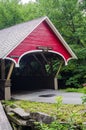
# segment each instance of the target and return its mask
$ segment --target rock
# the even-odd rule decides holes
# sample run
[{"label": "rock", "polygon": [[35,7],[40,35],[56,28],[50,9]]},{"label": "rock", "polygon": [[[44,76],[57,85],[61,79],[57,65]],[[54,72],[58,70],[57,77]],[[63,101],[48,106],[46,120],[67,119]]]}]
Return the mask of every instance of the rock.
[{"label": "rock", "polygon": [[18,108],[18,105],[14,104],[13,105],[12,103],[11,108]]},{"label": "rock", "polygon": [[12,110],[10,106],[5,106],[4,108],[7,113],[11,112],[11,110]]},{"label": "rock", "polygon": [[13,122],[15,124],[19,126],[26,126],[27,120],[22,120],[24,119],[18,118],[18,117],[14,115],[15,116],[11,115],[15,113],[10,112],[6,115],[8,115],[9,120]]},{"label": "rock", "polygon": [[16,109],[11,109],[11,111],[22,118],[26,120],[26,119],[30,119],[30,113],[26,113],[22,108],[14,108]]},{"label": "rock", "polygon": [[33,119],[29,119],[26,123],[27,126],[31,126],[31,128],[34,128],[35,126],[35,122],[34,124],[35,120]]},{"label": "rock", "polygon": [[54,121],[55,121],[55,118],[50,116],[47,114],[39,112],[33,112],[35,113],[30,113],[30,117],[38,122],[43,123],[49,124]]}]

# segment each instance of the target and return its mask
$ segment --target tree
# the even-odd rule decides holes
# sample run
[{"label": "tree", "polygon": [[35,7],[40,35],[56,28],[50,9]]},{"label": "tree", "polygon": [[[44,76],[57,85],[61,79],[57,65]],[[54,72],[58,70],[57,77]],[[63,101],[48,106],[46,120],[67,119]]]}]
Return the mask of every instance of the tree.
[{"label": "tree", "polygon": [[[76,54],[78,56],[78,60],[70,61],[68,66],[63,68],[61,72],[61,76],[63,80],[64,76],[65,75],[66,84],[71,86],[72,85],[75,87],[79,87],[82,83],[86,82],[86,71],[85,67],[86,57],[86,38],[85,34],[86,28],[86,14],[85,16],[86,10],[86,0],[82,0],[84,1],[81,3],[78,2],[78,0],[48,0],[48,2],[45,0],[37,0],[37,2],[33,3],[32,2],[22,5],[24,4],[19,3],[19,0],[0,0],[0,29],[3,28],[14,25],[14,24],[21,23],[21,22],[31,20],[38,17],[44,16],[48,16],[55,26],[59,31],[70,46]],[[51,61],[53,62],[54,72],[55,73],[57,69],[56,70],[57,62],[55,61]],[[82,81],[81,79],[82,77]]]},{"label": "tree", "polygon": [[49,17],[56,27],[60,32],[69,44],[77,44],[83,47],[84,45],[85,47],[85,40],[86,42],[85,34],[81,32],[85,32],[86,28],[85,27],[86,21],[86,17],[83,17],[82,12],[83,9],[81,7],[83,6],[76,1],[78,0],[72,0],[74,1],[70,0],[71,1],[67,0],[50,0],[47,2],[44,1],[46,0],[39,0],[39,6],[40,10],[39,12],[43,15],[47,15]]},{"label": "tree", "polygon": [[21,22],[21,20],[22,22],[24,18],[22,14],[22,10],[20,9],[22,9],[22,5],[18,4],[19,2],[19,0],[1,0],[0,3],[0,27],[1,29],[7,27],[8,27]]},{"label": "tree", "polygon": [[[70,61],[68,66],[67,67],[63,67],[60,78],[64,79],[66,81],[66,85],[68,86],[75,87],[79,87],[85,82],[86,78],[86,66],[85,68],[86,60],[86,53],[85,55],[86,49],[86,39],[85,34],[86,26],[86,17],[83,12],[84,9],[85,11],[85,6],[86,2],[85,0],[81,3],[77,3],[79,2],[76,0],[57,0],[50,0],[47,2],[46,2],[43,0],[39,0],[39,6],[41,14],[46,15],[49,17],[59,31],[63,36],[67,42],[75,52],[78,57],[78,60]],[[64,76],[65,74],[65,78]]]}]

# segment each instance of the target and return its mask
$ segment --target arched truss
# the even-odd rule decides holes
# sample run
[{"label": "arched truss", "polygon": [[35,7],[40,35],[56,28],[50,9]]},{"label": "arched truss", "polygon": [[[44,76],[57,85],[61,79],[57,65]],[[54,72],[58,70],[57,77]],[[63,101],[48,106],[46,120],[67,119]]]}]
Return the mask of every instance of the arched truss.
[{"label": "arched truss", "polygon": [[[13,61],[15,63],[15,67],[19,67],[20,61],[22,58],[23,57],[28,54],[35,53],[39,52],[37,53],[42,52],[44,51],[42,50],[32,50],[34,51],[29,51],[24,53],[18,58],[18,62],[16,62],[16,60],[12,58],[9,57],[3,58],[6,59]],[[58,55],[61,56],[64,61],[65,65],[67,65],[69,60],[73,59],[73,57],[69,58],[66,60],[64,56],[60,53],[55,51],[49,50],[45,52],[48,52],[53,53]]]}]

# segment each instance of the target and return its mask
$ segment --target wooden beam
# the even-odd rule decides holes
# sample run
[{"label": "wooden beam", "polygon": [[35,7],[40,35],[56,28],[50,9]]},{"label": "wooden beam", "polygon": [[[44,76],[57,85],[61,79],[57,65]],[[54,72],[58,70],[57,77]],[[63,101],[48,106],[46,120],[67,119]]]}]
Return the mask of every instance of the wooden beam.
[{"label": "wooden beam", "polygon": [[50,71],[52,76],[53,74],[53,69],[52,58],[49,62],[47,59],[45,55],[43,54],[45,53],[41,53],[41,55],[46,63],[50,66]]},{"label": "wooden beam", "polygon": [[16,63],[12,62],[7,76],[7,80],[9,80],[11,76],[14,66],[14,64]]},{"label": "wooden beam", "polygon": [[33,54],[33,56],[38,63],[42,66],[42,64],[39,60],[35,54]]},{"label": "wooden beam", "polygon": [[49,64],[49,63],[44,54],[42,52],[41,55],[46,63]]},{"label": "wooden beam", "polygon": [[59,66],[59,68],[55,76],[56,77],[57,77],[61,69],[63,62],[63,60]]},{"label": "wooden beam", "polygon": [[58,79],[57,78],[61,69],[63,62],[63,60],[59,66],[59,68],[54,78],[54,89],[57,90],[58,90]]},{"label": "wooden beam", "polygon": [[35,54],[33,54],[33,56],[38,63],[40,64],[42,72],[45,76],[46,72],[43,62],[42,64],[38,58],[37,58]]},{"label": "wooden beam", "polygon": [[3,59],[1,59],[1,79],[5,79],[5,60]]}]

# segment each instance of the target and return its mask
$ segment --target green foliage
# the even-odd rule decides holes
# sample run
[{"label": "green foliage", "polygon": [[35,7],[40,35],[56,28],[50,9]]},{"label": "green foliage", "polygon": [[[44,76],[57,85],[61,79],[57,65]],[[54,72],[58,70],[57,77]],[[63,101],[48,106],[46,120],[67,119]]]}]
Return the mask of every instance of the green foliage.
[{"label": "green foliage", "polygon": [[[85,30],[86,18],[83,14],[84,3],[81,4],[77,3],[77,0],[66,0],[68,1],[62,0],[58,0],[52,1],[54,0],[50,0],[47,2],[44,1],[46,0],[39,0],[39,8],[43,14],[47,15],[58,29],[63,36],[70,45],[73,50],[76,54],[78,58],[78,60],[74,60],[69,62],[68,66],[64,67],[63,68],[61,72],[60,79],[64,80],[67,87],[73,87],[80,88],[82,85],[86,80],[86,66],[85,68],[86,60],[86,43]],[[58,67],[54,61],[54,67],[53,65],[54,71],[54,75],[56,72],[56,66],[58,69]],[[57,63],[59,62],[57,61],[56,61]]]},{"label": "green foliage", "polygon": [[33,3],[26,4],[24,5],[20,3],[20,0],[0,0],[0,29],[4,28],[20,23],[25,21],[30,20],[39,16],[37,12],[38,12],[37,4]]},{"label": "green foliage", "polygon": [[14,24],[21,23],[19,22],[23,21],[23,17],[21,7],[22,6],[17,3],[20,1],[16,0],[4,0],[6,1],[2,0],[0,2],[0,28],[2,28],[14,25]]},{"label": "green foliage", "polygon": [[83,42],[86,40],[85,36],[83,32],[85,32],[85,27],[84,29],[85,23],[85,17],[83,17],[82,12],[83,9],[81,9],[81,4],[79,4],[78,5],[77,0],[72,0],[74,1],[70,0],[71,1],[67,0],[48,0],[48,2],[45,2],[45,0],[39,0],[39,9],[40,9],[42,14],[47,15],[59,30],[64,37],[67,41],[70,45],[70,43],[73,44],[77,44],[83,46],[84,46],[85,43]]},{"label": "green foliage", "polygon": [[52,123],[48,125],[46,124],[38,124],[37,129],[42,130],[68,130],[66,125],[60,124],[62,123],[55,121],[57,122],[52,122]]},{"label": "green foliage", "polygon": [[85,130],[86,128],[84,125],[78,125],[80,126],[72,124],[71,123],[71,122],[67,124],[65,123],[63,124],[57,121],[53,122],[50,124],[49,125],[45,124],[37,124],[36,122],[37,128],[36,126],[37,130]]},{"label": "green foliage", "polygon": [[63,105],[62,101],[63,103],[63,97],[61,96],[57,96],[55,99],[56,102],[56,106],[57,110]]},{"label": "green foliage", "polygon": [[63,106],[63,97],[61,96],[57,96],[55,99],[56,110],[57,112],[56,113],[56,117],[57,119],[61,117],[63,114],[61,111],[61,107]]},{"label": "green foliage", "polygon": [[73,110],[70,114],[70,117],[68,118],[68,122],[70,130],[75,130],[75,124],[81,124],[80,116],[78,112],[74,111]]},{"label": "green foliage", "polygon": [[[78,48],[76,52],[78,57],[78,59],[76,60],[70,61],[68,65],[69,66],[64,67],[62,70],[61,75],[62,73],[62,76],[66,82],[67,87],[73,87],[78,88],[82,87],[82,84],[85,83],[86,79],[86,66],[85,68],[86,62],[86,48],[80,49]],[[64,76],[65,74],[65,78]]]},{"label": "green foliage", "polygon": [[82,101],[82,104],[86,104],[86,94],[81,97]]},{"label": "green foliage", "polygon": [[2,102],[3,104],[9,106],[7,105],[12,106],[13,105],[15,101],[9,100],[11,101],[6,100],[6,101],[3,100]]},{"label": "green foliage", "polygon": [[[78,129],[85,130],[85,126],[81,124],[83,123],[81,123],[82,121],[80,119],[80,113],[79,113],[76,111],[74,111],[70,112],[69,118],[67,119],[66,123],[62,123],[58,121],[58,113],[60,113],[60,108],[61,108],[63,104],[62,103],[62,98],[63,97],[59,96],[57,98],[56,96],[56,101],[57,115],[56,113],[57,120],[51,123],[51,124],[37,123],[36,124],[36,128],[40,130],[77,130]],[[60,116],[62,116],[61,114]]]},{"label": "green foliage", "polygon": [[86,87],[82,87],[84,88],[68,88],[64,90],[67,92],[77,92],[86,94]]},{"label": "green foliage", "polygon": [[[21,100],[22,101],[16,100],[11,101],[13,100],[9,101],[3,101],[4,105],[8,106],[6,105],[14,106],[12,105],[17,106],[18,106],[22,108],[27,112],[29,111],[30,112],[42,112],[50,115],[54,117],[56,117],[58,123],[61,122],[70,122],[71,119],[69,118],[74,118],[76,124],[78,124],[86,121],[85,105],[81,104],[83,105],[79,105],[65,104],[59,105],[59,106],[58,108],[56,104],[58,103],[53,104],[47,103],[45,103],[33,102]],[[75,113],[77,114],[74,114]]]},{"label": "green foliage", "polygon": [[[48,0],[48,2],[45,1],[47,0],[39,0],[36,2],[35,3],[31,2],[23,5],[24,4],[18,3],[21,1],[19,0],[0,0],[0,29],[8,27],[13,25],[19,23],[43,16],[48,16],[55,26],[59,31],[70,46],[72,49],[76,54],[78,58],[78,60],[69,61],[69,64],[61,70],[61,74],[59,76],[60,79],[64,80],[67,87],[74,87],[78,88],[82,86],[82,84],[86,82],[86,40],[85,32],[86,30],[86,14],[84,11],[86,8],[86,1],[84,0],[83,0],[82,4],[77,2],[77,0]],[[52,60],[53,64],[53,72],[52,74],[54,77],[58,69],[59,61],[60,61],[57,57],[57,60]],[[46,69],[49,75],[50,75],[50,66],[48,65],[46,65]]]},{"label": "green foliage", "polygon": [[[50,124],[38,123],[36,123],[36,128],[40,130],[76,130],[80,129],[81,130],[85,130],[86,129],[84,125],[83,126],[81,122],[82,122],[80,119],[80,113],[79,113],[76,111],[72,111],[69,116],[69,118],[68,118],[66,123],[62,123],[58,121],[56,121],[58,120],[58,116],[59,114],[57,113],[60,113],[60,108],[61,108],[63,104],[62,103],[62,98],[63,97],[60,96],[56,97],[56,102],[57,114],[56,114],[57,120],[55,121]],[[62,116],[61,114],[60,116]]]}]

